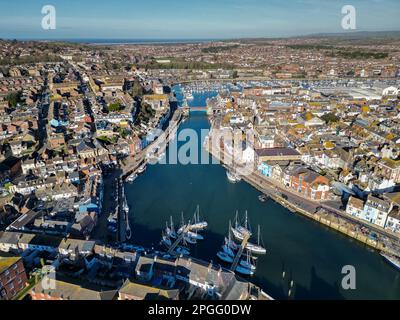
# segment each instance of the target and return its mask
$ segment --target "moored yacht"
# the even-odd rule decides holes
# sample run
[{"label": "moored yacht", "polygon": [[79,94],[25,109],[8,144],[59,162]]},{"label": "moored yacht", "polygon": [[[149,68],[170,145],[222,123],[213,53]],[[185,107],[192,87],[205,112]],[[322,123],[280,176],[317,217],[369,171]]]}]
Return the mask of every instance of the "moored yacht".
[{"label": "moored yacht", "polygon": [[131,183],[135,181],[138,176],[136,173],[131,174],[129,177],[128,175],[127,182]]},{"label": "moored yacht", "polygon": [[138,169],[137,172],[139,174],[140,174],[144,172],[145,172],[146,168],[146,164],[141,165]]},{"label": "moored yacht", "polygon": [[254,275],[254,271],[253,270],[242,266],[243,265],[238,265],[235,270],[237,272],[243,275],[247,275],[248,276]]},{"label": "moored yacht", "polygon": [[235,258],[223,251],[220,251],[217,253],[217,257],[221,260],[227,263],[233,263],[234,259]]},{"label": "moored yacht", "polygon": [[232,183],[236,183],[241,181],[241,177],[237,174],[229,170],[227,170],[226,173],[228,180]]},{"label": "moored yacht", "polygon": [[206,228],[207,228],[208,224],[206,221],[202,221],[200,218],[199,211],[199,206],[197,206],[196,211],[194,215],[194,222],[195,223],[191,224],[191,230],[202,230]]},{"label": "moored yacht", "polygon": [[247,210],[245,216],[245,221],[244,225],[240,225],[238,219],[238,212],[236,212],[235,222],[235,226],[230,228],[234,236],[237,240],[243,241],[245,237],[246,237],[250,238],[252,234],[248,226],[248,219]]},{"label": "moored yacht", "polygon": [[381,252],[380,255],[389,263],[394,267],[399,270],[400,270],[400,258],[397,257],[393,255],[386,254]]}]

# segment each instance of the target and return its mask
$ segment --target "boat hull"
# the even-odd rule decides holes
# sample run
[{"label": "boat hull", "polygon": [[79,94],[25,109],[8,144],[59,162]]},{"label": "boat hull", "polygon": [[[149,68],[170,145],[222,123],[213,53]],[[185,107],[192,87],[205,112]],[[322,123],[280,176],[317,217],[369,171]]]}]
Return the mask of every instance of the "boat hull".
[{"label": "boat hull", "polygon": [[250,269],[243,267],[240,265],[238,266],[237,266],[235,271],[240,274],[249,276],[254,275],[254,271],[253,271]]},{"label": "boat hull", "polygon": [[388,255],[381,253],[381,256],[391,265],[395,268],[400,271],[400,259],[397,259]]},{"label": "boat hull", "polygon": [[217,255],[218,258],[223,261],[227,263],[233,263],[233,258],[229,256],[229,255],[224,252],[218,252]]}]

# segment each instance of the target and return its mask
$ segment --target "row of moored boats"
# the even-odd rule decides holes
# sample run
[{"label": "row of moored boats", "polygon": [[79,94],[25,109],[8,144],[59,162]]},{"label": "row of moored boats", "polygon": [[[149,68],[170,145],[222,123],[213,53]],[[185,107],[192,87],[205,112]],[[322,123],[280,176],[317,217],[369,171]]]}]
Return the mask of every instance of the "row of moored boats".
[{"label": "row of moored boats", "polygon": [[199,233],[206,229],[209,224],[205,221],[200,219],[199,207],[198,205],[192,221],[190,219],[188,223],[185,223],[184,219],[182,214],[181,224],[178,230],[176,230],[173,221],[172,217],[170,217],[170,221],[166,223],[166,226],[162,234],[161,244],[165,246],[169,250],[173,246],[176,241],[180,240],[179,243],[174,245],[173,253],[178,255],[189,256],[190,254],[190,245],[195,245],[199,241],[203,240],[205,238]]},{"label": "row of moored boats", "polygon": [[[228,235],[225,239],[224,243],[222,246],[222,250],[217,253],[217,257],[224,262],[231,265],[237,261],[235,268],[235,271],[243,275],[252,275],[256,272],[257,255],[261,255],[266,254],[266,249],[260,244],[260,228],[258,226],[257,243],[253,243],[249,241],[252,237],[252,233],[249,225],[247,212],[246,211],[244,223],[240,225],[238,217],[238,213],[236,213],[235,222],[233,226],[229,223]],[[241,255],[240,258],[236,256]]]}]

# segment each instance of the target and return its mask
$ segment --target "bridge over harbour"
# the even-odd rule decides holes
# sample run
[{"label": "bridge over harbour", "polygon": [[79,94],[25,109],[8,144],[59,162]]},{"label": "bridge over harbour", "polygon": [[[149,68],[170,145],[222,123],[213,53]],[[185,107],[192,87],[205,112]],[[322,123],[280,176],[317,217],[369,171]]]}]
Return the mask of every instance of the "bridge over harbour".
[{"label": "bridge over harbour", "polygon": [[190,106],[184,106],[186,107],[182,107],[182,109],[188,112],[207,112],[207,106],[194,106],[196,107]]}]

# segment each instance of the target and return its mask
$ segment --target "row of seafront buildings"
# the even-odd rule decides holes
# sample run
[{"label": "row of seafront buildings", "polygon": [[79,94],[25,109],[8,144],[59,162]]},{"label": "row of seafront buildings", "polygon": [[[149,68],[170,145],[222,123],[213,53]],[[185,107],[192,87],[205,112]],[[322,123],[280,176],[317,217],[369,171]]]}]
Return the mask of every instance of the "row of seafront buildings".
[{"label": "row of seafront buildings", "polygon": [[159,299],[163,300],[196,299],[225,300],[253,300],[257,299],[268,300],[272,299],[258,287],[238,277],[232,272],[214,264],[189,258],[171,258],[167,259],[159,257],[155,253],[149,254],[132,251],[128,252],[96,244],[95,241],[71,239],[40,235],[26,234],[15,232],[1,232],[0,237],[0,277],[7,277],[7,281],[2,281],[0,285],[0,299],[12,299],[25,287],[27,276],[24,265],[28,268],[35,264],[35,260],[41,260],[54,268],[54,274],[50,273],[45,274],[48,278],[36,282],[29,290],[29,296],[35,300],[134,300]]},{"label": "row of seafront buildings", "polygon": [[228,93],[221,93],[218,97],[208,100],[208,111],[213,123],[212,133],[218,131],[228,133],[241,131],[243,138],[239,148],[233,148],[232,141],[221,141],[221,147],[234,158],[237,164],[253,165],[260,176],[315,203],[322,202],[359,219],[396,233],[400,233],[399,203],[396,191],[400,185],[400,156],[399,152],[400,134],[400,103],[398,87],[392,86],[385,87],[385,82],[365,90],[356,86],[344,87],[332,85],[328,88],[314,87],[312,81],[306,88],[299,83],[276,82],[268,84],[261,84],[257,87],[250,87]]},{"label": "row of seafront buildings", "polygon": [[[55,235],[85,238],[90,236],[102,211],[104,175],[117,166],[120,160],[135,156],[154,139],[154,131],[161,129],[171,115],[170,96],[164,92],[164,85],[158,80],[137,79],[133,74],[106,75],[109,73],[89,73],[83,64],[70,64],[65,62],[38,64],[39,76],[42,80],[39,84],[27,82],[27,89],[19,95],[19,91],[14,93],[20,96],[17,105],[11,105],[8,96],[0,96],[1,123],[0,128],[0,228],[6,228],[10,231],[39,232]],[[137,83],[143,90],[142,103],[136,102],[129,92],[133,82]],[[150,106],[151,113],[139,119],[142,105]],[[94,91],[89,90],[93,82]]]}]

